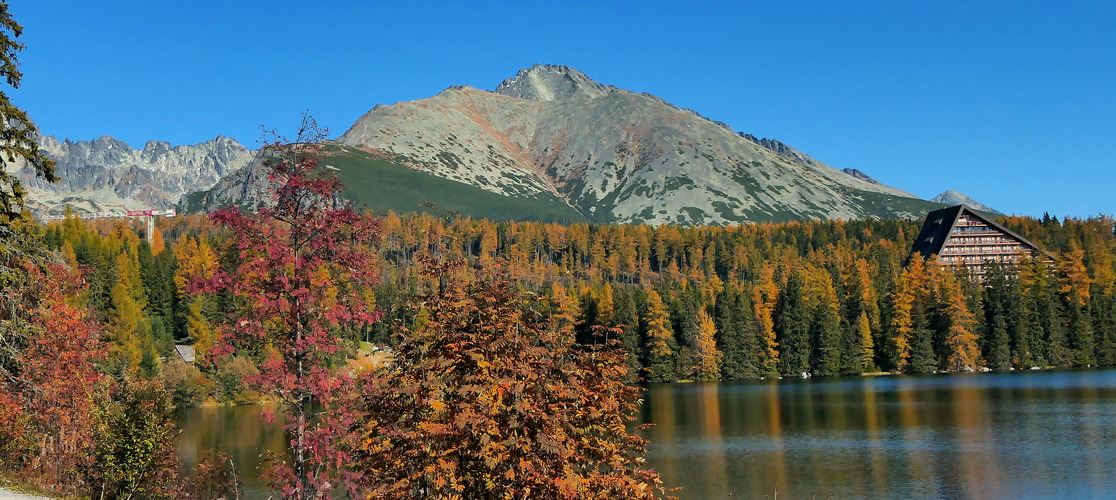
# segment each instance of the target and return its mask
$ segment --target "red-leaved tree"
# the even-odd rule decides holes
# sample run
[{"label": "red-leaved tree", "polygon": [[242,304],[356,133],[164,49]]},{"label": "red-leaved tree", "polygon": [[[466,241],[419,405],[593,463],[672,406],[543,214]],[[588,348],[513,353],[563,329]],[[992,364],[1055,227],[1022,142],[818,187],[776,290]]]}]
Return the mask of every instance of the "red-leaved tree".
[{"label": "red-leaved tree", "polygon": [[[271,202],[251,213],[234,207],[214,212],[211,218],[229,229],[236,257],[233,267],[195,280],[191,289],[198,293],[231,292],[240,308],[231,323],[222,326],[214,353],[221,356],[242,348],[264,353],[265,358],[254,381],[265,395],[279,402],[286,416],[291,455],[276,453],[268,473],[273,485],[287,498],[310,499],[325,496],[338,483],[336,447],[331,445],[339,421],[344,421],[344,409],[333,406],[333,399],[347,384],[347,375],[335,369],[343,345],[342,334],[346,329],[362,329],[377,319],[372,292],[377,276],[372,245],[378,233],[378,223],[370,214],[357,212],[340,200],[340,182],[322,166],[320,141],[326,136],[311,118],[305,116],[297,137],[290,142],[279,138],[264,143],[268,181],[275,188]],[[311,410],[322,412],[311,420]]]}]

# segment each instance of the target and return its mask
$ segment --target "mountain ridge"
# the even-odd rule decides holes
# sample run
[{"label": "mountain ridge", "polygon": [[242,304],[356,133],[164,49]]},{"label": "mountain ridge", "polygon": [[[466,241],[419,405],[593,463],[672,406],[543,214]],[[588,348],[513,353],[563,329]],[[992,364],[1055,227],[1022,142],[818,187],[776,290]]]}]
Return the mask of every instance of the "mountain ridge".
[{"label": "mountain ridge", "polygon": [[[336,159],[347,166],[339,173],[359,179],[360,190],[346,189],[348,197],[375,205],[378,196],[396,201],[377,205],[380,209],[415,210],[424,193],[396,186],[390,194],[361,171],[362,166],[391,178],[434,187],[449,197],[486,199],[484,214],[503,215],[492,207],[498,198],[531,214],[556,220],[693,225],[813,219],[884,217],[917,218],[936,206],[897,188],[885,185],[856,169],[837,170],[780,141],[736,131],[693,110],[678,107],[657,96],[603,84],[568,66],[535,64],[502,81],[492,92],[458,84],[427,98],[372,107],[334,141]],[[193,146],[175,146],[151,140],[139,151],[109,137],[77,142],[44,137],[45,150],[61,159],[66,176],[81,179],[51,192],[48,186],[35,186],[50,204],[88,197],[87,211],[105,207],[106,199],[124,205],[141,203],[157,208],[172,204],[205,211],[227,204],[251,205],[266,202],[268,186],[261,159],[231,139],[221,137]],[[417,198],[406,202],[400,195],[403,191]],[[464,214],[472,215],[466,202],[460,206]]]},{"label": "mountain ridge", "polygon": [[164,141],[148,140],[140,150],[110,136],[102,136],[89,141],[60,140],[53,136],[40,137],[40,146],[49,157],[56,161],[56,172],[61,181],[49,184],[24,164],[18,164],[15,173],[28,192],[27,201],[29,208],[40,211],[57,211],[68,204],[78,210],[91,212],[116,209],[151,208],[159,209],[173,207],[186,194],[210,187],[220,179],[243,168],[255,154],[231,138],[219,135],[214,138],[194,145],[173,145]]}]

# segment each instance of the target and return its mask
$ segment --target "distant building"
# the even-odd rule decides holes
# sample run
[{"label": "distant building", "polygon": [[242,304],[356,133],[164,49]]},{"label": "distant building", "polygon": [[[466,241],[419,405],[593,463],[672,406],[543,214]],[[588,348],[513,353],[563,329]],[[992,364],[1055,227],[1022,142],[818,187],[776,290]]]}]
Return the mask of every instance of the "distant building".
[{"label": "distant building", "polygon": [[190,364],[194,363],[196,359],[196,353],[195,349],[193,345],[174,345],[177,354],[185,363]]},{"label": "distant building", "polygon": [[1014,263],[1026,255],[1039,254],[1045,256],[1049,255],[1033,243],[965,205],[958,205],[937,210],[929,213],[920,232],[915,241],[909,258],[928,258],[937,254],[941,263],[966,267],[970,275],[980,279],[985,273],[984,265],[989,262]]}]

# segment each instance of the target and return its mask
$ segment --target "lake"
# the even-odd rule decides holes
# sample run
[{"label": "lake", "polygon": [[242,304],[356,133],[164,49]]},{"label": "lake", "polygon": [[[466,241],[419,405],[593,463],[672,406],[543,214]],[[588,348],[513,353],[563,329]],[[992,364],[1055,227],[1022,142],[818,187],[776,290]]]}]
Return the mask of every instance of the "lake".
[{"label": "lake", "polygon": [[[921,498],[1102,498],[1116,494],[1116,369],[923,376],[897,376],[690,384],[659,384],[648,387],[640,419],[656,425],[643,433],[652,441],[647,459],[670,485],[682,486],[679,498]],[[254,497],[264,497],[262,484],[255,479],[259,446],[280,450],[284,442],[277,426],[264,426],[259,419],[259,406],[184,409],[180,414],[180,452],[188,464],[202,451],[216,446],[233,455]]]}]

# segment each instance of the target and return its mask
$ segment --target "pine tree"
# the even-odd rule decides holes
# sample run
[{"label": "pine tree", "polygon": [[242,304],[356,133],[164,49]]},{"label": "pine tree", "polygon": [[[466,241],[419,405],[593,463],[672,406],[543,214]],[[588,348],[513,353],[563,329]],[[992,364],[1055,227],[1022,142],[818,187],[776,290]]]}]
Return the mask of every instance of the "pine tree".
[{"label": "pine tree", "polygon": [[714,309],[714,319],[718,335],[718,344],[724,355],[722,366],[723,379],[733,380],[758,378],[761,374],[757,365],[760,346],[758,333],[752,313],[753,308],[748,291],[741,289],[742,284],[738,282],[731,282],[723,288],[716,301]]},{"label": "pine tree", "polygon": [[819,376],[835,376],[841,374],[842,360],[842,337],[839,316],[832,306],[823,303],[816,306],[810,325],[811,332],[810,337],[815,340],[815,347],[811,372]]},{"label": "pine tree", "polygon": [[642,366],[640,362],[640,326],[638,301],[643,297],[638,297],[641,293],[640,289],[628,287],[619,289],[614,293],[615,306],[614,321],[617,327],[621,329],[620,338],[620,343],[626,352],[625,360],[629,370],[626,380],[631,381],[638,379]]},{"label": "pine tree", "polygon": [[779,360],[779,372],[784,376],[797,376],[809,372],[811,351],[810,335],[811,313],[804,299],[802,277],[793,269],[789,274],[785,287],[781,293],[775,321],[778,343],[781,349]]},{"label": "pine tree", "polygon": [[982,348],[986,365],[991,369],[1003,370],[1008,368],[1012,365],[1008,327],[1010,305],[1008,301],[1010,284],[1004,269],[999,263],[991,262],[985,266],[984,287],[983,292],[984,296],[985,328],[984,340]]},{"label": "pine tree", "polygon": [[[12,220],[21,218],[24,193],[20,180],[7,171],[6,164],[22,161],[38,176],[52,183],[59,180],[55,173],[55,163],[39,146],[37,128],[26,112],[13,104],[6,93],[0,92],[0,136],[2,144],[0,159],[0,225],[6,229]],[[23,27],[11,17],[7,3],[0,1],[0,75],[11,88],[19,88],[22,80],[17,54],[26,47],[15,39],[22,35]]]}]

